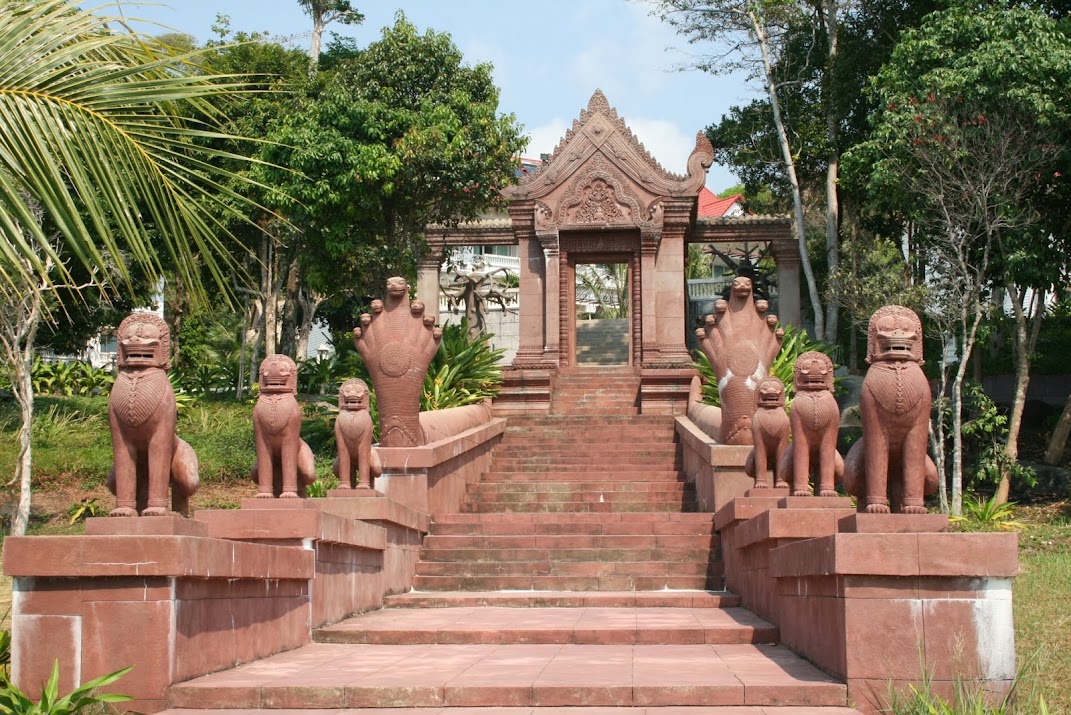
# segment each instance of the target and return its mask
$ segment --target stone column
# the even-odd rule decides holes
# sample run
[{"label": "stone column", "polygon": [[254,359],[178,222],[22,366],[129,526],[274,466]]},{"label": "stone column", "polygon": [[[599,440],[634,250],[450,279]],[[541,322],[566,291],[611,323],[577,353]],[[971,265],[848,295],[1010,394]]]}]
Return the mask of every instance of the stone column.
[{"label": "stone column", "polygon": [[559,357],[561,324],[560,305],[561,288],[560,251],[558,236],[555,232],[537,234],[543,253],[545,270],[544,291],[545,338],[544,355],[545,359],[552,362],[559,362]]},{"label": "stone column", "polygon": [[641,234],[640,249],[640,294],[638,303],[641,308],[641,352],[643,365],[659,362],[657,330],[657,310],[656,259],[660,234],[653,233]]},{"label": "stone column", "polygon": [[800,326],[801,322],[800,289],[800,259],[797,245],[794,240],[787,239],[774,241],[771,247],[771,252],[776,264],[778,285],[778,304],[777,313],[781,324]]},{"label": "stone column", "polygon": [[685,235],[688,229],[694,200],[666,200],[664,207],[663,226],[656,259],[655,294],[657,339],[660,363],[664,366],[688,367],[692,362],[687,350],[685,334],[686,312],[685,278],[686,264]]},{"label": "stone column", "polygon": [[437,323],[439,319],[440,289],[440,273],[443,256],[443,247],[434,245],[430,247],[429,255],[418,263],[417,282],[417,299],[425,303],[425,315],[431,315]]},{"label": "stone column", "polygon": [[534,367],[544,364],[545,333],[545,284],[546,270],[542,247],[534,232],[534,202],[521,200],[510,205],[508,210],[512,220],[514,232],[518,239],[520,272],[519,307],[519,348],[512,365],[517,368]]}]

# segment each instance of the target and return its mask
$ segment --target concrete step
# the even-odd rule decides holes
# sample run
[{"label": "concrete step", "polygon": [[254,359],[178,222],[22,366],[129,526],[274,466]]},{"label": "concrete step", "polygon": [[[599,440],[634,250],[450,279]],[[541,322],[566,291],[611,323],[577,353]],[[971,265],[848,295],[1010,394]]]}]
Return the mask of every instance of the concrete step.
[{"label": "concrete step", "polygon": [[637,575],[619,574],[591,575],[497,575],[474,576],[452,575],[418,575],[414,577],[413,588],[422,591],[491,591],[495,590],[576,591],[618,591],[625,590],[646,591],[664,589],[678,589],[699,590],[714,589],[722,587],[722,576],[719,568],[706,575]]},{"label": "concrete step", "polygon": [[172,686],[168,692],[171,708],[246,708],[250,709],[502,707],[653,706],[846,706],[846,688],[783,647],[751,644],[627,645],[532,644],[528,645],[386,645],[314,643],[294,650]]},{"label": "concrete step", "polygon": [[623,608],[604,607],[572,608],[550,607],[526,610],[500,607],[448,607],[422,611],[411,609],[386,609],[361,615],[313,632],[313,641],[323,643],[411,644],[551,644],[654,645],[752,643],[775,643],[778,637],[776,627],[741,608],[716,609],[704,608]]},{"label": "concrete step", "polygon": [[505,455],[494,455],[493,464],[496,470],[524,469],[529,466],[582,465],[593,467],[613,466],[618,469],[625,468],[629,471],[656,466],[665,469],[679,468],[684,462],[675,452],[648,454],[644,453],[624,455],[619,455],[608,451],[604,456],[590,453],[553,453],[541,454],[537,453]]},{"label": "concrete step", "polygon": [[531,609],[551,607],[564,608],[705,608],[710,609],[739,607],[741,601],[740,596],[724,591],[690,590],[660,590],[656,591],[607,591],[601,592],[579,591],[533,591],[517,592],[497,591],[477,592],[473,591],[437,592],[412,591],[385,597],[384,606],[392,608],[440,608],[488,606]]}]

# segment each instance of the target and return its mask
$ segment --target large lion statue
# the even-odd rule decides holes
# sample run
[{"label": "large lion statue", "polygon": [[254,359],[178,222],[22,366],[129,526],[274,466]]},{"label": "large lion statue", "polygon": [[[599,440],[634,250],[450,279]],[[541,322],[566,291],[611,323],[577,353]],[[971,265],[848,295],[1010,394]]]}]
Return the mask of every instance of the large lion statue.
[{"label": "large lion statue", "polygon": [[929,384],[921,368],[923,362],[921,320],[910,308],[894,305],[882,307],[872,315],[869,324],[867,361],[870,367],[864,380],[860,403],[863,436],[850,449],[845,461],[844,487],[857,498],[860,510],[869,513],[888,513],[892,510],[908,514],[925,514],[924,497],[937,489],[937,470],[927,453],[929,421],[932,401]]},{"label": "large lion statue", "polygon": [[297,367],[292,359],[284,355],[274,354],[262,360],[259,372],[259,395],[253,413],[254,432],[256,448],[256,460],[251,470],[251,475],[258,485],[257,498],[293,498],[304,497],[306,488],[316,479],[314,459],[311,449],[300,437],[302,417],[301,407],[296,398],[297,388]]},{"label": "large lion statue", "polygon": [[[122,321],[117,331],[118,371],[109,399],[108,410],[113,452],[113,463],[108,480],[109,489],[116,495],[116,508],[110,512],[112,516],[165,516],[173,510],[184,514],[188,513],[188,500],[199,486],[197,457],[192,448],[175,434],[177,416],[175,396],[166,372],[170,365],[170,332],[163,319],[152,313],[133,313]],[[172,484],[171,509],[168,503],[168,484]]]},{"label": "large lion statue", "polygon": [[835,483],[841,479],[844,471],[844,460],[836,449],[840,419],[840,411],[834,395],[834,367],[830,358],[822,352],[808,351],[799,356],[794,366],[793,382],[796,393],[792,402],[791,423],[792,442],[784,456],[783,470],[792,476],[792,495],[797,496],[811,496],[813,492],[810,481],[814,474],[819,496],[836,496]]}]

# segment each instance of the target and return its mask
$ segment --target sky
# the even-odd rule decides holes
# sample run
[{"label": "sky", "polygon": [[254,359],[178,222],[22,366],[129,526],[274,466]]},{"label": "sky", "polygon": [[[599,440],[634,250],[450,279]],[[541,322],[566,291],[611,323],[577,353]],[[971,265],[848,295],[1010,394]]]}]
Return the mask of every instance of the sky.
[{"label": "sky", "polygon": [[[330,25],[328,31],[356,38],[362,47],[379,38],[383,27],[392,24],[399,10],[422,31],[428,29],[449,33],[468,64],[491,62],[495,84],[501,89],[500,111],[513,113],[531,139],[525,156],[538,158],[541,153],[550,153],[598,88],[648,150],[668,171],[683,173],[697,133],[718,120],[733,105],[748,103],[755,95],[741,74],[718,76],[694,70],[679,70],[698,49],[691,47],[668,26],[649,14],[649,5],[640,0],[355,0],[352,5],[366,16],[360,26]],[[193,36],[198,43],[211,38],[210,28],[218,14],[229,15],[232,31],[263,32],[299,47],[308,47],[311,22],[295,0],[169,0],[168,4],[146,4],[122,0],[123,11],[130,17],[142,18]],[[729,170],[716,164],[708,174],[707,186],[716,193],[738,182]],[[155,35],[168,30],[149,28],[145,30]]]}]

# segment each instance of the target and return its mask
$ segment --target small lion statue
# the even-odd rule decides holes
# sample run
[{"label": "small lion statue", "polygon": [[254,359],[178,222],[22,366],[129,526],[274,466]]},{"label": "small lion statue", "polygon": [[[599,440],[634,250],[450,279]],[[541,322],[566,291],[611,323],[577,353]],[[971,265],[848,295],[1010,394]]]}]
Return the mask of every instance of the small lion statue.
[{"label": "small lion statue", "polygon": [[[192,448],[175,434],[177,415],[175,396],[166,372],[170,365],[170,333],[165,321],[154,313],[133,313],[120,323],[117,333],[118,372],[109,397],[108,410],[114,461],[108,479],[108,487],[116,497],[117,507],[110,512],[110,516],[166,516],[172,510],[188,514],[188,501],[199,485],[197,456]],[[172,485],[171,510],[168,505],[168,484]]]},{"label": "small lion statue", "polygon": [[314,459],[311,449],[300,437],[302,417],[301,407],[296,398],[297,388],[297,367],[292,359],[284,355],[274,354],[262,360],[259,371],[259,396],[253,411],[253,419],[256,450],[256,459],[250,473],[258,487],[257,498],[303,498],[307,486],[313,483],[316,477]]},{"label": "small lion statue", "polygon": [[836,448],[840,421],[840,411],[834,395],[834,367],[830,358],[822,352],[808,351],[799,356],[794,366],[793,382],[795,390],[791,411],[791,424],[792,442],[783,458],[783,468],[786,474],[792,474],[792,496],[810,496],[814,494],[810,482],[812,474],[816,477],[818,495],[825,497],[837,496],[834,484],[842,478],[845,462]]},{"label": "small lion statue", "polygon": [[790,420],[785,408],[785,390],[783,382],[778,377],[768,376],[759,381],[756,390],[756,412],[752,419],[751,426],[754,447],[745,464],[745,473],[755,479],[754,488],[759,489],[770,488],[769,471],[773,469],[774,487],[787,487],[786,473],[782,471],[781,458],[788,446],[790,427]]},{"label": "small lion statue", "polygon": [[937,491],[937,468],[927,453],[929,423],[932,400],[929,384],[922,370],[922,326],[917,314],[909,308],[893,305],[880,308],[871,316],[868,333],[867,358],[870,367],[864,379],[860,403],[863,436],[850,449],[845,461],[844,485],[847,492],[857,497],[860,511],[871,513],[889,513],[893,510],[907,514],[925,514],[924,497]]},{"label": "small lion statue", "polygon": [[339,489],[370,488],[373,473],[372,464],[372,449],[373,423],[369,412],[370,396],[368,385],[361,379],[354,378],[346,381],[340,386],[338,397],[339,414],[336,419],[334,429],[338,453],[333,465],[333,472],[339,478]]}]

